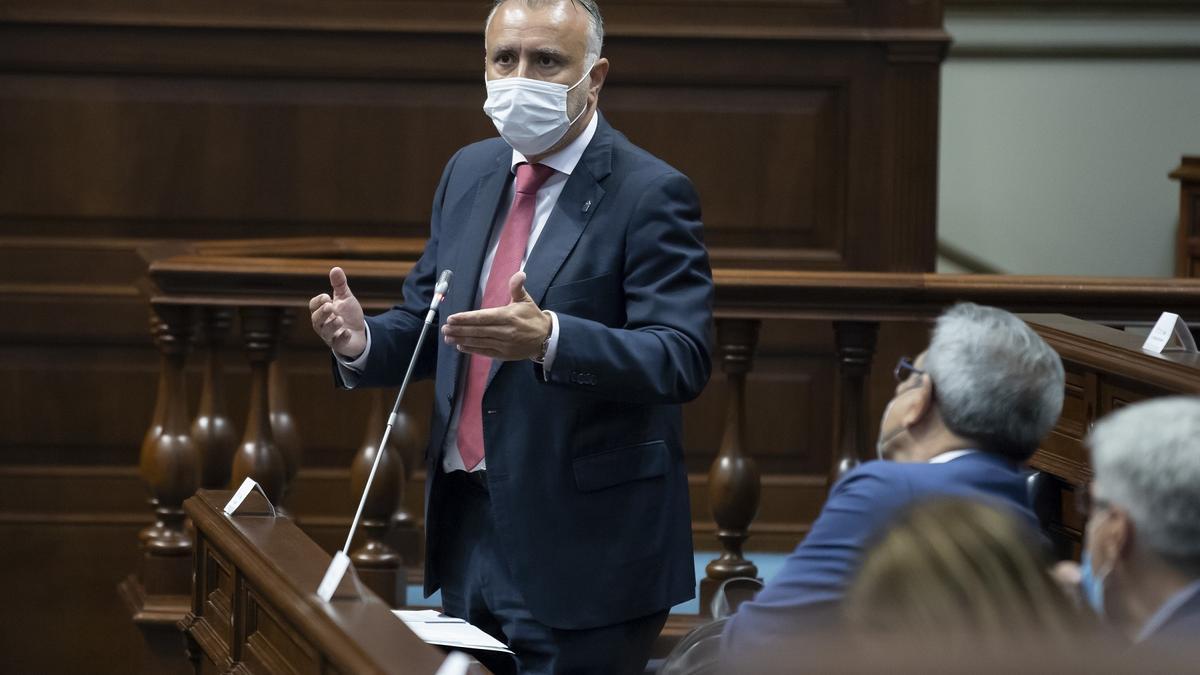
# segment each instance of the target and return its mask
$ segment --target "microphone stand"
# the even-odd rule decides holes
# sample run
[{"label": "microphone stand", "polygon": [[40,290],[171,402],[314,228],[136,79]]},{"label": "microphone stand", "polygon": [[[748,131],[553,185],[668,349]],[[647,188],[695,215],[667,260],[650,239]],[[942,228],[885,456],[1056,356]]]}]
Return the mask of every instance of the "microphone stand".
[{"label": "microphone stand", "polygon": [[[345,543],[335,556],[317,593],[328,601],[349,564],[348,553],[381,459],[386,450],[386,444],[397,420],[402,400],[415,368],[428,332],[433,323],[439,306],[448,290],[453,274],[451,270],[444,270],[435,287],[434,296],[417,341],[415,349],[388,419],[360,500]],[[336,580],[331,580],[331,575],[336,576]],[[340,571],[334,571],[340,567]]]}]

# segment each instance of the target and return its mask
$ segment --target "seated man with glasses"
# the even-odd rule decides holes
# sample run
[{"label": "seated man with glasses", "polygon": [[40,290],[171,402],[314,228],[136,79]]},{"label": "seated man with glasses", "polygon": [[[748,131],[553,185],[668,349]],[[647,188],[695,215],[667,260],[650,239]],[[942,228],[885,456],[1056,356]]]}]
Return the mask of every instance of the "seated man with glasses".
[{"label": "seated man with glasses", "polygon": [[[1087,516],[1083,571],[1073,571],[1088,605],[1102,618],[1133,641],[1172,650],[1197,650],[1196,638],[1200,636],[1200,397],[1168,397],[1131,405],[1098,422],[1089,439],[1094,477],[1090,492],[1083,490],[1080,511]],[[1058,574],[1070,576],[1074,563],[1063,563]]]},{"label": "seated man with glasses", "polygon": [[1060,416],[1064,392],[1064,370],[1058,355],[1018,317],[999,309],[964,303],[955,306],[939,316],[927,349],[913,361],[902,358],[895,371],[897,387],[882,416],[877,448],[881,461],[868,462],[848,473],[833,487],[821,513],[806,537],[754,600],[743,604],[725,628],[722,646],[729,658],[737,659],[819,630],[835,628],[838,606],[872,538],[900,509],[924,498],[949,495],[981,499],[1007,506],[1036,527],[1021,469]]}]

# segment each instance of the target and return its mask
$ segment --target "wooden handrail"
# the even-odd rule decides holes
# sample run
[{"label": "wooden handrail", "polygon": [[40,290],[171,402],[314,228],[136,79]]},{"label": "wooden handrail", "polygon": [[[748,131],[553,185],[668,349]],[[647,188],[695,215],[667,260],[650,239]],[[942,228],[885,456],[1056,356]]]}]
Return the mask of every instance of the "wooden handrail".
[{"label": "wooden handrail", "polygon": [[[719,348],[727,379],[741,381],[752,368],[760,322],[770,319],[830,321],[832,325],[838,366],[830,481],[872,455],[871,442],[867,437],[869,378],[880,322],[930,320],[954,302],[969,301],[1002,307],[1015,312],[1064,314],[1109,324],[1148,323],[1166,308],[1188,317],[1200,316],[1200,280],[1181,279],[856,272],[730,269],[718,266],[714,271]],[[145,290],[159,317],[176,315],[166,309],[180,306],[262,308],[306,311],[308,299],[328,286],[327,270],[335,264],[344,267],[361,302],[370,312],[387,308],[396,302],[404,279],[424,245],[414,240],[311,239],[294,241],[264,240],[233,241],[146,251],[149,267]],[[745,412],[741,401],[732,401],[719,453],[710,476],[710,495],[722,551],[702,586],[702,608],[708,592],[727,577],[755,570],[741,553],[759,504],[759,478],[744,446]],[[375,259],[369,254],[376,249],[396,253],[397,260]],[[337,258],[339,254],[353,251],[355,257]]]}]

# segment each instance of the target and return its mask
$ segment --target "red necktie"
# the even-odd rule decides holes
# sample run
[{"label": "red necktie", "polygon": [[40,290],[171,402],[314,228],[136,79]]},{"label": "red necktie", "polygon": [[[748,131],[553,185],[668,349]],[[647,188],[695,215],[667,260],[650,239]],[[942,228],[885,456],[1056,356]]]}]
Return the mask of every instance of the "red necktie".
[{"label": "red necktie", "polygon": [[[516,194],[503,226],[490,272],[485,287],[480,309],[504,306],[511,302],[509,279],[520,269],[531,234],[538,190],[556,170],[544,165],[523,163],[516,168]],[[479,464],[485,456],[482,423],[482,400],[491,366],[492,359],[477,355],[470,355],[457,435],[457,446],[465,467],[469,471]]]}]

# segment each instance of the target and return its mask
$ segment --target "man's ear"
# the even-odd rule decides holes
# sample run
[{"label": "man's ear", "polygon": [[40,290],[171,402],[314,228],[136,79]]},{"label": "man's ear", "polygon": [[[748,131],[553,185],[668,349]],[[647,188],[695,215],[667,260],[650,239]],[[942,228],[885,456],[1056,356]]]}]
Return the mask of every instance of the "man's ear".
[{"label": "man's ear", "polygon": [[1119,507],[1110,507],[1109,521],[1105,525],[1106,533],[1100,545],[1106,548],[1105,552],[1110,560],[1126,559],[1132,554],[1134,541],[1136,533],[1133,521],[1127,511]]},{"label": "man's ear", "polygon": [[598,95],[606,80],[610,64],[607,58],[601,58],[594,64],[590,74],[589,83],[589,95]]},{"label": "man's ear", "polygon": [[929,416],[933,409],[934,401],[934,389],[932,379],[926,374],[917,375],[920,379],[909,395],[909,400],[899,420],[905,429],[911,429]]}]

